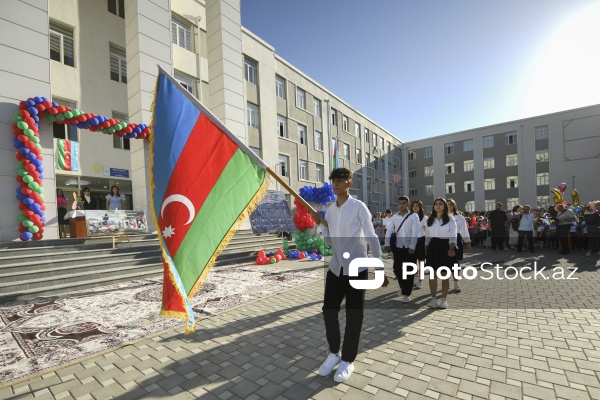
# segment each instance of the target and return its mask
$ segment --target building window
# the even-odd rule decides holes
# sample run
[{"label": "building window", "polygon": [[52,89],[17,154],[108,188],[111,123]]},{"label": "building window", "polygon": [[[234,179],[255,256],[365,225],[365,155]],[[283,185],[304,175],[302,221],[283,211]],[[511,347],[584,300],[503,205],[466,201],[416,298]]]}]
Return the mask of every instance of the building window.
[{"label": "building window", "polygon": [[549,196],[547,195],[543,196],[537,196],[537,208],[540,209],[548,209],[549,205]]},{"label": "building window", "polygon": [[362,175],[358,174],[354,174],[353,177],[353,187],[357,190],[361,190],[362,188]]},{"label": "building window", "polygon": [[474,181],[465,181],[464,184],[464,191],[467,192],[473,192],[474,190]]},{"label": "building window", "polygon": [[361,126],[357,123],[355,123],[355,135],[360,141],[361,137]]},{"label": "building window", "polygon": [[289,156],[279,154],[279,164],[281,168],[281,176],[289,177]]},{"label": "building window", "polygon": [[408,160],[411,161],[416,159],[416,151],[412,150],[411,150],[409,151],[408,152]]},{"label": "building window", "polygon": [[544,172],[542,173],[537,173],[536,176],[536,182],[537,186],[548,185],[549,185],[549,174],[548,172]]},{"label": "building window", "polygon": [[74,51],[73,28],[51,21],[49,27],[50,51],[50,58],[55,61],[62,63],[69,66],[74,67]]},{"label": "building window", "polygon": [[463,151],[465,152],[474,150],[473,149],[473,139],[469,139],[464,141],[463,142]]},{"label": "building window", "polygon": [[123,18],[125,17],[125,9],[124,4],[125,0],[108,0],[108,11],[113,14]]},{"label": "building window", "polygon": [[536,153],[536,162],[546,162],[549,160],[549,156],[548,151],[547,149],[543,150],[537,150]]},{"label": "building window", "polygon": [[259,128],[259,115],[258,106],[252,103],[248,102],[247,105],[248,126],[254,127],[255,128]]},{"label": "building window", "polygon": [[125,49],[115,45],[109,42],[110,73],[111,80],[124,83],[127,83],[127,75],[126,56]]},{"label": "building window", "polygon": [[314,134],[315,150],[323,151],[323,137],[321,132],[315,131],[314,130]]},{"label": "building window", "polygon": [[245,60],[245,80],[253,84],[256,84],[257,80],[257,62],[245,57],[244,62]]},{"label": "building window", "polygon": [[336,110],[333,108],[331,108],[331,122],[333,126],[337,126],[337,110]]},{"label": "building window", "polygon": [[[62,139],[74,141],[78,141],[78,131],[76,125],[64,124],[60,124],[56,122],[53,122],[53,137],[58,139]],[[70,107],[72,109],[76,109],[76,103],[66,100],[52,98],[52,101],[64,106]]]},{"label": "building window", "polygon": [[316,179],[317,183],[323,183],[324,181],[324,166],[322,165],[317,164],[316,167]]},{"label": "building window", "polygon": [[446,193],[448,194],[452,194],[456,192],[455,189],[455,183],[446,183]]},{"label": "building window", "polygon": [[431,147],[427,147],[423,149],[424,153],[424,158],[432,158],[433,156],[433,148]]},{"label": "building window", "polygon": [[369,166],[370,160],[370,155],[367,151],[365,154],[365,162],[367,166]]},{"label": "building window", "polygon": [[317,117],[321,118],[322,114],[321,107],[321,102],[319,99],[315,98],[313,99],[314,103],[314,115]]},{"label": "building window", "polygon": [[349,153],[350,155],[350,148],[349,144],[344,143],[342,144],[343,152],[343,158],[349,160],[350,158]]},{"label": "building window", "polygon": [[372,141],[373,147],[376,147],[377,145],[377,137],[376,133],[373,132],[372,135]]},{"label": "building window", "polygon": [[507,179],[507,188],[518,188],[518,177],[516,176],[508,176]]},{"label": "building window", "polygon": [[187,91],[193,95],[195,95],[195,79],[196,78],[176,72],[174,74],[175,81],[176,79]]},{"label": "building window", "polygon": [[393,172],[396,173],[398,172],[398,168],[397,164],[393,164]]},{"label": "building window", "polygon": [[428,177],[433,176],[434,168],[433,166],[425,166],[424,171],[424,176]]},{"label": "building window", "polygon": [[496,203],[495,199],[491,199],[489,200],[485,200],[485,211],[491,211],[495,210],[495,207]]},{"label": "building window", "polygon": [[253,147],[248,147],[259,157],[261,157],[261,152],[259,148]]},{"label": "building window", "polygon": [[416,193],[418,193],[417,189],[409,189],[409,196],[411,197],[415,197],[419,194]]},{"label": "building window", "polygon": [[417,170],[410,170],[409,173],[409,178],[417,178]]},{"label": "building window", "polygon": [[356,163],[358,164],[362,164],[361,150],[357,148],[356,151]]},{"label": "building window", "polygon": [[379,164],[378,160],[379,161],[378,157],[374,156],[373,157],[373,166],[375,170],[378,170],[379,168]]},{"label": "building window", "polygon": [[348,132],[349,132],[349,128],[348,117],[344,115],[342,115],[342,121],[343,119],[342,127],[343,131]]},{"label": "building window", "polygon": [[367,190],[368,192],[372,192],[373,190],[372,183],[372,179],[371,177],[367,177]]},{"label": "building window", "polygon": [[287,138],[288,137],[287,132],[287,121],[285,117],[280,115],[277,115],[277,127],[279,135],[279,137]]},{"label": "building window", "polygon": [[484,158],[484,169],[491,169],[495,168],[495,161],[493,157],[488,157],[490,158]]},{"label": "building window", "polygon": [[454,143],[444,144],[444,154],[447,155],[454,154]]},{"label": "building window", "polygon": [[473,171],[474,167],[474,161],[472,160],[465,160],[463,163],[463,168],[464,172],[466,172]]},{"label": "building window", "polygon": [[296,107],[303,109],[307,108],[306,107],[305,100],[306,95],[304,90],[298,87],[296,89]]},{"label": "building window", "polygon": [[301,124],[298,124],[297,128],[298,134],[298,142],[303,145],[306,145],[307,143],[307,139],[306,135],[307,127]]},{"label": "building window", "polygon": [[484,190],[494,190],[495,188],[495,178],[488,178],[484,179]]},{"label": "building window", "polygon": [[385,172],[385,160],[384,158],[380,158],[381,167],[381,171],[384,172]]},{"label": "building window", "polygon": [[369,131],[366,127],[364,130],[365,136],[365,142],[368,143],[369,143],[370,138],[369,137]]},{"label": "building window", "polygon": [[547,139],[548,137],[548,126],[541,126],[539,127],[535,127],[535,139],[538,140]]},{"label": "building window", "polygon": [[517,144],[517,133],[515,132],[510,132],[512,133],[507,133],[505,136],[505,143],[506,145]]},{"label": "building window", "polygon": [[190,51],[192,51],[191,36],[192,38],[192,26],[189,22],[182,18],[173,14],[172,13],[171,25],[172,43],[177,45]]},{"label": "building window", "polygon": [[467,201],[465,204],[465,211],[471,213],[475,211],[475,202],[473,201]]},{"label": "building window", "polygon": [[425,194],[429,196],[434,194],[434,189],[433,185],[426,185],[425,188]]},{"label": "building window", "polygon": [[303,160],[300,160],[299,163],[299,179],[302,180],[307,180],[308,178],[308,173],[307,168],[308,170],[307,161]]},{"label": "building window", "polygon": [[509,154],[511,155],[506,155],[506,165],[507,167],[516,166],[518,165],[518,155],[516,154]]},{"label": "building window", "polygon": [[445,173],[448,174],[453,174],[455,172],[454,169],[454,163],[446,163],[445,166]]},{"label": "building window", "polygon": [[510,210],[520,203],[518,198],[507,198],[506,206],[508,210]]},{"label": "building window", "polygon": [[285,100],[286,98],[286,83],[285,79],[278,75],[276,75],[276,96],[281,98]]},{"label": "building window", "polygon": [[[122,137],[116,135],[112,135],[113,137],[113,148],[119,149],[130,150],[130,139]],[[128,117],[126,114],[112,111],[112,118],[121,121],[119,122],[124,122],[128,123]]]},{"label": "building window", "polygon": [[380,148],[383,150],[385,150],[385,141],[383,137],[380,137]]},{"label": "building window", "polygon": [[494,138],[491,134],[490,136],[484,136],[483,139],[483,148],[490,148],[494,147]]}]

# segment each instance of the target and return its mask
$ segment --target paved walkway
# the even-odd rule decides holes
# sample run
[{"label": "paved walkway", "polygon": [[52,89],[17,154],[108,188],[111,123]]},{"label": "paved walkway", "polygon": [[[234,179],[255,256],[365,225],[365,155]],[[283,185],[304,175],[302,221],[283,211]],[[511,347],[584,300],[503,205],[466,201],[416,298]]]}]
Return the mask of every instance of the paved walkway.
[{"label": "paved walkway", "polygon": [[531,398],[600,399],[600,314],[598,310],[600,256],[586,257],[582,251],[562,260],[555,252],[543,251],[539,254],[502,252],[475,249],[468,262],[493,261],[520,269],[532,264],[578,268],[571,281],[476,280],[462,282],[463,292],[449,294],[450,309],[430,310],[425,307],[429,297],[425,289],[413,293],[413,304],[399,303],[396,280],[387,288],[369,292],[359,355],[355,363],[355,372],[347,383],[337,385],[331,376],[323,379],[315,372],[326,355],[323,323],[320,312],[324,281],[318,281],[245,305],[202,321],[195,334],[184,337],[179,329],[0,390],[0,398],[116,399],[159,398],[190,399],[307,399],[425,399],[478,399]]}]

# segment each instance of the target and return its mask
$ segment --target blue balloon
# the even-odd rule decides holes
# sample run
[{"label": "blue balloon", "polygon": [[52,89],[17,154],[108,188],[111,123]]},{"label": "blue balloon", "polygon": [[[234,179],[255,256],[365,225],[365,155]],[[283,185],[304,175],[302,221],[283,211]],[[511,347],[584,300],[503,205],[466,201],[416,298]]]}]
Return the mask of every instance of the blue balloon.
[{"label": "blue balloon", "polygon": [[43,102],[48,101],[48,99],[49,98],[45,97],[42,96],[41,98]]},{"label": "blue balloon", "polygon": [[33,160],[32,163],[38,168],[42,167],[42,160],[36,159],[37,160]]},{"label": "blue balloon", "polygon": [[20,149],[19,147],[19,152],[24,155],[28,154],[29,153],[30,153],[29,149],[25,147],[21,147]]},{"label": "blue balloon", "polygon": [[16,198],[20,201],[25,199],[28,198],[28,197],[20,192],[20,187],[17,189],[19,189],[19,193],[16,194]]},{"label": "blue balloon", "polygon": [[52,106],[55,108],[59,106],[59,104],[55,102],[52,102]]},{"label": "blue balloon", "polygon": [[41,207],[40,205],[36,203],[32,203],[29,207],[31,210],[35,212],[36,211],[40,211]]},{"label": "blue balloon", "polygon": [[320,211],[319,214],[323,217],[325,217],[326,212],[324,211]]},{"label": "blue balloon", "polygon": [[92,118],[91,121],[91,125],[93,125],[94,126],[99,124],[100,123],[98,119],[99,118]]},{"label": "blue balloon", "polygon": [[45,223],[46,221],[46,220],[45,216],[41,216],[40,220]]},{"label": "blue balloon", "polygon": [[37,126],[39,122],[39,115],[38,117],[37,115],[33,117],[33,118],[35,122]]},{"label": "blue balloon", "polygon": [[317,255],[313,253],[311,253],[310,256],[311,260],[313,260],[313,261],[317,259]]},{"label": "blue balloon", "polygon": [[33,116],[34,115],[38,115],[38,111],[37,108],[33,107],[30,107],[26,110],[30,113],[29,114]]},{"label": "blue balloon", "polygon": [[36,104],[42,103],[44,101],[41,97],[37,96],[32,99],[34,100]]},{"label": "blue balloon", "polygon": [[35,160],[37,159],[35,154],[30,152],[26,154],[26,158],[30,160],[31,161]]},{"label": "blue balloon", "polygon": [[81,122],[77,124],[77,126],[79,129],[83,129],[84,128],[84,124],[85,123]]},{"label": "blue balloon", "polygon": [[23,198],[23,203],[26,205],[30,205],[34,203],[34,200],[28,197],[27,196],[24,200]]},{"label": "blue balloon", "polygon": [[44,178],[44,174],[41,174],[40,172],[39,179],[43,180]]},{"label": "blue balloon", "polygon": [[25,101],[25,103],[27,107],[31,107],[35,106],[35,102],[33,100],[29,99]]},{"label": "blue balloon", "polygon": [[21,232],[20,238],[23,240],[27,241],[32,239],[33,235],[31,232],[27,231],[22,233]]}]

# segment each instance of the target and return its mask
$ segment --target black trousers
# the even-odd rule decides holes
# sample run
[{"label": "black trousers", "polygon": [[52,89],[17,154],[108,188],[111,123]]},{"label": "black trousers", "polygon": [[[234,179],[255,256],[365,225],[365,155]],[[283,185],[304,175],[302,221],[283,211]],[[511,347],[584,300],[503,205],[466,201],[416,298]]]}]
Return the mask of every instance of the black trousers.
[{"label": "black trousers", "polygon": [[519,229],[518,234],[517,250],[520,251],[522,250],[523,243],[525,236],[527,236],[528,242],[529,250],[533,252],[534,250],[533,235],[533,231],[526,231],[520,230]]},{"label": "black trousers", "polygon": [[562,254],[568,254],[569,252],[569,241],[568,239],[571,226],[570,224],[566,225],[558,225],[556,228],[556,232],[559,240],[562,246]]},{"label": "black trousers", "polygon": [[[323,311],[326,333],[329,349],[331,353],[339,353],[341,342],[339,319],[339,313],[343,299],[346,298],[346,323],[342,353],[342,361],[353,362],[357,355],[364,313],[365,289],[356,289],[351,286],[349,280],[350,276],[343,276],[343,270],[339,277],[328,270],[326,278]],[[358,277],[354,277],[351,279],[368,279],[368,270],[359,273]]]},{"label": "black trousers", "polygon": [[410,254],[407,248],[394,248],[393,251],[394,260],[393,267],[393,271],[398,281],[402,294],[406,296],[410,296],[412,292],[415,274],[408,275],[404,280],[402,274],[402,263],[407,262],[416,263],[417,261],[416,254]]},{"label": "black trousers", "polygon": [[491,242],[492,251],[493,250],[495,250],[497,245],[498,245],[499,250],[504,250],[504,244],[505,238],[504,236],[500,236],[492,235]]}]

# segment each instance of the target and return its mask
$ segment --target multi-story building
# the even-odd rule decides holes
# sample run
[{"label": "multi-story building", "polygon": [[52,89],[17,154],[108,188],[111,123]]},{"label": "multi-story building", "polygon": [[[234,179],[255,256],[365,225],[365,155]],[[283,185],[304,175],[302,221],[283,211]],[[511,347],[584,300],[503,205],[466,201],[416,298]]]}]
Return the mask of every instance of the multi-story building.
[{"label": "multi-story building", "polygon": [[593,174],[600,166],[600,105],[586,107],[489,126],[405,143],[403,147],[406,154],[405,171],[409,196],[423,201],[429,212],[436,197],[454,198],[461,210],[472,211],[494,210],[496,201],[503,203],[506,209],[518,204],[528,204],[535,208],[545,208],[554,202],[550,191],[564,181],[569,186],[564,195],[565,201],[572,203],[570,192],[574,187],[578,190],[582,204],[599,197],[598,185],[591,183]]},{"label": "multi-story building", "polygon": [[[239,0],[119,0],[87,1],[67,0],[45,1],[7,0],[0,18],[0,47],[4,56],[0,64],[0,128],[8,132],[19,101],[35,96],[45,96],[60,104],[124,121],[150,124],[152,99],[158,64],[173,74],[183,87],[199,99],[272,168],[287,178],[295,190],[305,185],[321,185],[336,164],[350,169],[356,174],[352,194],[367,203],[373,212],[391,207],[402,190],[401,181],[402,171],[401,142],[387,131],[277,55],[274,48],[241,26]],[[65,193],[76,192],[87,186],[101,203],[113,184],[127,197],[127,207],[149,210],[147,161],[149,148],[144,141],[108,136],[41,120],[40,131],[44,160],[44,185],[48,219],[44,238],[57,238],[56,189],[61,188]],[[0,184],[7,189],[0,192],[0,242],[18,238],[18,203],[14,195],[15,180],[14,149],[9,134],[0,146]],[[69,171],[57,168],[57,140],[71,140],[79,147],[79,159]]]}]

